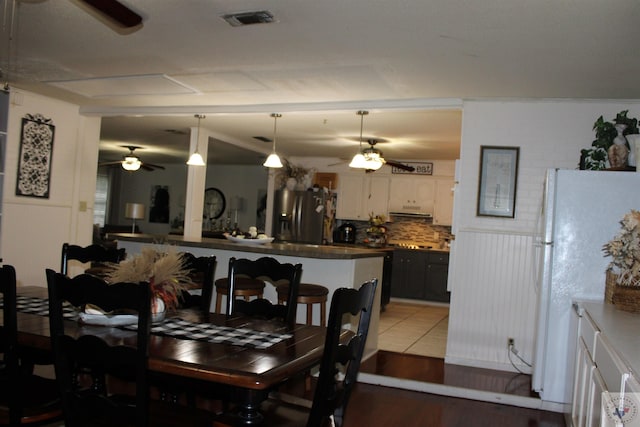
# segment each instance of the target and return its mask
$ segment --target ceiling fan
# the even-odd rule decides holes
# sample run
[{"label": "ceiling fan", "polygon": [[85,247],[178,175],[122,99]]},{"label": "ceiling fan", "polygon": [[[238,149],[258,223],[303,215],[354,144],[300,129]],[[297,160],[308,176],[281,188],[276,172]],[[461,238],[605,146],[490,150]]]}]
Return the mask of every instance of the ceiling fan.
[{"label": "ceiling fan", "polygon": [[100,163],[99,166],[107,166],[120,165],[124,170],[131,171],[135,171],[141,168],[147,171],[153,171],[156,169],[160,169],[164,170],[166,168],[164,166],[147,163],[142,162],[138,156],[133,153],[137,149],[142,149],[142,147],[136,146],[123,146],[121,147],[129,149],[129,153],[123,156],[123,159],[119,161],[114,161],[110,162]]},{"label": "ceiling fan", "polygon": [[367,140],[369,147],[362,149],[363,137],[363,124],[364,116],[369,114],[369,112],[365,110],[359,110],[356,114],[360,116],[360,136],[359,140],[360,144],[360,150],[353,158],[349,164],[349,167],[359,169],[365,169],[367,173],[372,172],[381,168],[385,164],[407,171],[413,172],[415,168],[396,161],[384,159],[382,151],[375,148],[376,143],[381,142],[385,140],[371,138]]},{"label": "ceiling fan", "polygon": [[403,170],[411,172],[415,171],[415,167],[407,165],[397,161],[384,158],[382,151],[374,147],[380,140],[372,139],[368,139],[367,142],[370,146],[362,150],[362,154],[365,160],[365,168],[367,172],[372,172],[378,169],[385,164]]},{"label": "ceiling fan", "polygon": [[109,19],[122,28],[134,28],[142,22],[142,17],[138,14],[117,0],[80,0],[85,4],[103,16]]}]

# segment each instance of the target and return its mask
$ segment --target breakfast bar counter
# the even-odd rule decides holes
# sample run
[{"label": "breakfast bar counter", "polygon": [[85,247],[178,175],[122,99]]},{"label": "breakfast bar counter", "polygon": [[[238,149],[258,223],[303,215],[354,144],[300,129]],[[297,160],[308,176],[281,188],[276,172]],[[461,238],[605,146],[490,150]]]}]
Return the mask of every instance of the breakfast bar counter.
[{"label": "breakfast bar counter", "polygon": [[[190,252],[196,256],[216,256],[215,279],[227,276],[229,259],[233,257],[240,258],[255,259],[266,256],[272,257],[283,263],[302,263],[302,282],[322,285],[329,289],[328,301],[330,302],[333,292],[340,287],[358,288],[366,281],[376,278],[382,281],[385,250],[323,245],[318,245],[287,243],[272,243],[258,244],[250,242],[234,242],[224,239],[202,238],[187,238],[176,235],[154,235],[124,233],[108,235],[117,240],[118,248],[125,248],[128,256],[140,253],[145,246],[152,246],[158,249],[171,246],[182,252]],[[365,350],[366,356],[370,356],[377,348],[377,342],[381,287],[380,282],[376,293],[369,334]],[[266,286],[264,297],[273,301],[278,300],[274,287]],[[305,309],[299,307],[297,319],[298,323],[305,323]],[[319,310],[315,309],[313,315],[314,324],[319,324]],[[215,308],[215,291],[211,309]]]},{"label": "breakfast bar counter", "polygon": [[184,247],[205,248],[217,250],[225,250],[264,254],[268,256],[280,255],[322,259],[352,259],[378,257],[383,249],[369,249],[358,247],[323,245],[288,243],[272,243],[260,244],[252,243],[251,239],[244,239],[247,241],[237,243],[226,239],[210,238],[186,238],[180,235],[157,235],[121,233],[117,234],[109,234],[108,238],[113,238],[122,243],[131,242],[172,245]]}]

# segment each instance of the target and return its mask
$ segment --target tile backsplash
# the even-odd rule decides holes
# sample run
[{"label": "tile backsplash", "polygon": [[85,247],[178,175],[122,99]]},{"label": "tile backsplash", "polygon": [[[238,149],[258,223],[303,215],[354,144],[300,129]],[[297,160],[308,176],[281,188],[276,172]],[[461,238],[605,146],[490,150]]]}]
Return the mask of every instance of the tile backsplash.
[{"label": "tile backsplash", "polygon": [[[418,245],[427,243],[443,241],[451,237],[451,226],[441,226],[432,224],[430,220],[400,217],[395,217],[392,222],[386,223],[388,237],[388,241],[407,241]],[[356,243],[362,243],[366,237],[366,230],[369,226],[368,221],[353,221],[339,220],[337,226],[349,221],[357,228],[356,239]]]}]

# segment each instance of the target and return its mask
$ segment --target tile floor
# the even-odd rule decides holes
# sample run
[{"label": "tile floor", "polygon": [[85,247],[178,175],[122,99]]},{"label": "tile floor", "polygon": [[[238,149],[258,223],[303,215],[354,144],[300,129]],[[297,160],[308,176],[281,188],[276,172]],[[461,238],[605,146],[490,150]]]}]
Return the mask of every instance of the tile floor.
[{"label": "tile floor", "polygon": [[429,305],[405,302],[391,301],[386,307],[385,311],[381,313],[379,327],[379,348],[386,351],[440,358],[445,356],[448,325],[449,306],[439,305]]}]

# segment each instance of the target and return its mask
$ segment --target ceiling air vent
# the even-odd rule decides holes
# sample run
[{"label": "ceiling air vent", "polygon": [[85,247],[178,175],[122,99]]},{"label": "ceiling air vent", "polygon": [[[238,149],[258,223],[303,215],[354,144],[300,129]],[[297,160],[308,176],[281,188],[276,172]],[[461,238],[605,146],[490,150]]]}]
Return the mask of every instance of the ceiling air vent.
[{"label": "ceiling air vent", "polygon": [[275,21],[274,17],[272,13],[268,11],[253,11],[249,12],[246,12],[231,14],[224,15],[221,17],[231,25],[235,27],[240,26],[255,24],[267,23],[271,23]]}]

